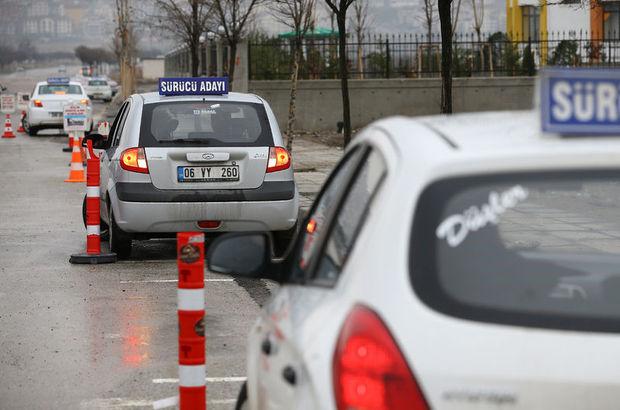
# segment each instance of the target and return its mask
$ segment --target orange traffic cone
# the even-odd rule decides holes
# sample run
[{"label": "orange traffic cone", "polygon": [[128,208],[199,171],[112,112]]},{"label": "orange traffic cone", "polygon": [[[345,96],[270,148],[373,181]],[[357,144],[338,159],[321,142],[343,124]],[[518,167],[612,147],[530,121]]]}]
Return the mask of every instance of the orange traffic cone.
[{"label": "orange traffic cone", "polygon": [[78,143],[81,151],[81,156],[84,164],[85,163],[87,158],[86,155],[86,151],[84,146],[83,145],[83,141],[84,137],[80,135]]},{"label": "orange traffic cone", "polygon": [[6,114],[5,127],[4,132],[2,136],[2,138],[14,138],[16,137],[14,133],[13,133],[11,121],[11,116],[10,114]]},{"label": "orange traffic cone", "polygon": [[79,145],[79,138],[74,134],[73,138],[72,155],[69,177],[64,182],[86,182],[81,150],[81,148]]},{"label": "orange traffic cone", "polygon": [[19,126],[17,130],[18,133],[25,133],[25,129],[23,127],[23,121],[26,115],[26,112],[24,111],[22,111],[20,120],[19,122]]}]

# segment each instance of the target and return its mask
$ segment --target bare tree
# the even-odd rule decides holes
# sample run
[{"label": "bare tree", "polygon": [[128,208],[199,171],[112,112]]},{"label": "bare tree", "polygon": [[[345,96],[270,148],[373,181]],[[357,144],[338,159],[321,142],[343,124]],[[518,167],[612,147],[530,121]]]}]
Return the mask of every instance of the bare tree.
[{"label": "bare tree", "polygon": [[471,2],[473,13],[473,27],[476,32],[479,50],[480,62],[482,70],[484,70],[484,56],[481,31],[484,20],[484,12],[485,0],[471,0]]},{"label": "bare tree", "polygon": [[228,73],[231,83],[233,82],[236,62],[237,47],[245,33],[246,25],[253,15],[256,7],[265,0],[213,0],[219,24],[223,27],[223,35],[225,40],[230,48]]},{"label": "bare tree", "polygon": [[119,60],[121,88],[121,95],[123,99],[128,97],[134,92],[134,60],[136,53],[136,40],[132,24],[132,16],[130,4],[130,0],[115,0],[115,11],[116,27],[115,32],[117,39],[117,43]]},{"label": "bare tree", "polygon": [[327,15],[328,20],[329,19],[331,31],[334,32],[335,30],[335,14],[332,9],[328,5],[324,3],[324,10]]},{"label": "bare tree", "polygon": [[432,65],[432,59],[433,51],[432,41],[433,27],[436,21],[436,17],[435,13],[437,4],[437,0],[423,0],[422,8],[424,13],[422,17],[417,18],[423,23],[426,30],[426,34],[427,42],[425,46],[419,48],[418,64],[422,64],[422,56],[421,52],[426,48],[429,67]]},{"label": "bare tree", "polygon": [[354,14],[351,23],[357,39],[357,68],[360,80],[364,78],[363,53],[363,41],[365,32],[370,23],[368,13],[369,4],[368,0],[356,0],[353,4],[353,8]]},{"label": "bare tree", "polygon": [[280,22],[293,30],[293,37],[292,42],[293,52],[292,56],[293,68],[291,76],[291,87],[288,118],[286,131],[287,139],[286,149],[292,152],[294,136],[293,130],[296,114],[296,100],[300,61],[302,57],[302,50],[304,38],[314,24],[315,8],[315,4],[316,0],[273,0],[273,16]]},{"label": "bare tree", "polygon": [[349,7],[357,0],[325,0],[325,2],[330,8],[336,16],[339,34],[339,60],[343,106],[344,140],[344,146],[347,146],[351,139],[351,128],[350,101],[348,85],[348,69],[346,49],[346,38],[347,34],[346,30],[347,14]]},{"label": "bare tree", "polygon": [[155,0],[154,5],[160,14],[150,21],[155,21],[156,28],[163,32],[168,34],[173,38],[180,41],[188,48],[191,62],[191,75],[195,77],[199,76],[200,56],[200,38],[202,34],[206,32],[209,20],[212,15],[212,6],[210,1],[204,0]]},{"label": "bare tree", "polygon": [[451,7],[451,25],[453,36],[456,34],[458,25],[462,0],[454,0],[452,1],[451,2],[452,6]]},{"label": "bare tree", "polygon": [[433,26],[436,20],[435,14],[436,4],[436,0],[423,0],[423,10],[424,12],[423,21],[426,29],[427,39],[430,44],[431,41]]},{"label": "bare tree", "polygon": [[442,85],[441,94],[441,113],[449,114],[453,112],[452,103],[452,46],[453,40],[452,17],[451,7],[453,0],[438,0],[438,7],[441,30],[442,53],[441,66]]}]

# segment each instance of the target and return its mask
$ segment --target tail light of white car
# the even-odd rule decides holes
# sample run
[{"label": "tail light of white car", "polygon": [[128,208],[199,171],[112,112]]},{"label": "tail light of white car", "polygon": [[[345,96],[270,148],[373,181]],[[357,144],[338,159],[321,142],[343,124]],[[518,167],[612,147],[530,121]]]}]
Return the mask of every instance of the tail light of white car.
[{"label": "tail light of white car", "polygon": [[42,101],[38,99],[34,99],[36,100],[33,100],[33,106],[35,107],[42,108],[43,106]]},{"label": "tail light of white car", "polygon": [[284,170],[289,168],[291,164],[291,160],[289,152],[285,148],[281,147],[270,147],[269,154],[268,164],[267,169],[267,173],[279,171]]},{"label": "tail light of white car", "polygon": [[90,105],[90,99],[82,99],[81,98],[80,103],[83,105]]},{"label": "tail light of white car", "polygon": [[133,148],[129,148],[123,151],[121,155],[120,162],[121,168],[128,171],[148,174],[149,172],[147,160],[145,154],[144,148],[138,147]]},{"label": "tail light of white car", "polygon": [[400,409],[427,410],[428,406],[420,389],[400,350],[386,326],[376,313],[367,307],[357,304],[348,316],[339,335],[333,359],[333,379],[335,399],[338,410],[358,409],[373,410],[392,410]]}]

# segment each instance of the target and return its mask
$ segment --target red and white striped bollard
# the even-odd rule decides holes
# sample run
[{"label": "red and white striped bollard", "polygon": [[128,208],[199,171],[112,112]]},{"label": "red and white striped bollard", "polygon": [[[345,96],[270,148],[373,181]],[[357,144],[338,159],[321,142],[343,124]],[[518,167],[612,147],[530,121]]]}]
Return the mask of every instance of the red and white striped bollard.
[{"label": "red and white striped bollard", "polygon": [[205,311],[204,272],[204,233],[183,232],[177,234],[177,247],[179,279],[178,284],[179,355],[179,402],[181,410],[206,410],[206,381],[205,336],[204,319]]},{"label": "red and white striped bollard", "polygon": [[[93,150],[92,140],[88,140],[88,150],[86,188],[86,226],[87,232],[86,253],[71,255],[70,259],[70,263],[83,264],[90,264],[111,263],[116,262],[117,257],[115,253],[101,253],[100,228],[100,159]],[[74,147],[78,142],[78,138],[74,137]]]}]

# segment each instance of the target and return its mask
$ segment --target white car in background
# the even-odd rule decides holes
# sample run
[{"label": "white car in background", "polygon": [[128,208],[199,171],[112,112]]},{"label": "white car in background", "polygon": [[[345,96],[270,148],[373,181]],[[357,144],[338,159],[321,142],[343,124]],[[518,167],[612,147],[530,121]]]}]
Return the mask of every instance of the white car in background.
[{"label": "white car in background", "polygon": [[89,131],[92,127],[92,108],[91,101],[80,83],[75,81],[70,81],[69,78],[60,77],[56,78],[50,78],[46,81],[38,82],[33,90],[23,122],[23,126],[30,136],[35,136],[39,130],[46,129],[63,129],[63,110],[65,105],[72,103],[84,105],[87,107],[87,121],[86,126]]},{"label": "white car in background", "polygon": [[107,81],[111,88],[112,92],[112,97],[114,97],[118,92],[120,88],[119,84],[115,81],[111,79],[107,79]]},{"label": "white car in background", "polygon": [[[283,260],[271,258],[271,236],[265,232],[222,235],[211,244],[206,258],[211,272],[275,280],[282,286],[264,307],[248,338],[247,381],[239,395],[237,409],[388,409],[616,409],[620,400],[620,140],[616,105],[603,100],[607,111],[595,110],[597,120],[608,115],[616,137],[596,135],[601,124],[585,124],[595,131],[584,132],[585,112],[573,110],[567,95],[582,87],[580,80],[570,83],[563,77],[542,90],[553,88],[551,113],[581,135],[570,139],[541,130],[541,115],[536,112],[511,112],[384,120],[371,125],[356,136],[324,186]],[[599,90],[616,89],[620,80],[616,71],[611,82],[602,82]]]},{"label": "white car in background", "polygon": [[113,94],[112,89],[108,82],[102,78],[90,78],[85,88],[89,98],[93,99],[99,99],[103,100],[107,102],[111,101]]}]

